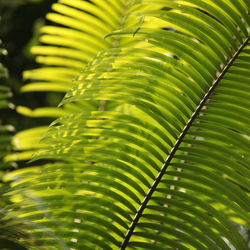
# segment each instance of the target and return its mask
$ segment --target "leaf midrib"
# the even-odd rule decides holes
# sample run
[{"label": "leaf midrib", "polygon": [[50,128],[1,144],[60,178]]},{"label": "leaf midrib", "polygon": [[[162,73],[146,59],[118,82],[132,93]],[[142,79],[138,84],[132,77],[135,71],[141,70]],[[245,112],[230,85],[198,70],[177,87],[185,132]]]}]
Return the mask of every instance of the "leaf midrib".
[{"label": "leaf midrib", "polygon": [[223,77],[228,71],[234,62],[250,40],[250,36],[249,35],[239,48],[238,50],[228,62],[227,64],[208,90],[192,115],[180,134],[175,144],[169,154],[159,173],[149,190],[137,212],[131,224],[121,245],[120,250],[124,250],[128,244],[130,239],[139,220],[143,212],[157,187],[166,171],[179,147],[188,131],[199,114],[200,111],[207,101],[212,94],[215,89],[218,85],[220,81]]}]

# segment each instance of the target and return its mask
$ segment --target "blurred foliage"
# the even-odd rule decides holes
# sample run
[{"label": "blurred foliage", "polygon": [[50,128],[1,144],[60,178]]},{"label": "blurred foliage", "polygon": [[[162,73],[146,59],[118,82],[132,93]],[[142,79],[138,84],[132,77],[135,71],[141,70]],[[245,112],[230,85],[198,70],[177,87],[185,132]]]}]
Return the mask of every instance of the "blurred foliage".
[{"label": "blurred foliage", "polygon": [[[9,79],[5,82],[12,90],[15,97],[15,104],[26,106],[33,108],[49,104],[50,100],[58,100],[55,97],[51,99],[49,95],[44,95],[44,93],[37,93],[21,94],[19,90],[23,84],[22,77],[23,70],[34,68],[36,64],[32,55],[30,52],[30,47],[38,43],[39,29],[44,23],[44,16],[50,9],[51,4],[57,0],[1,0],[0,9],[1,22],[0,25],[0,38],[2,39],[4,46],[8,52],[8,56],[3,59],[4,64],[9,70]],[[14,125],[19,130],[32,127],[43,124],[48,124],[49,120],[44,118],[38,119],[33,119],[15,114],[14,116],[14,111],[9,111],[5,110],[1,114],[7,122]]]}]

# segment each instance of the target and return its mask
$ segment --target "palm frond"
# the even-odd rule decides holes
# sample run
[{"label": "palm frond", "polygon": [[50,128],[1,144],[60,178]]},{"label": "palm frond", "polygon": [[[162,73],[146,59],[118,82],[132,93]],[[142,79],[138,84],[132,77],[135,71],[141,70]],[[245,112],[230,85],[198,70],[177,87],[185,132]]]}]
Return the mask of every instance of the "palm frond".
[{"label": "palm frond", "polygon": [[[131,18],[130,13],[139,8],[142,10],[151,9],[159,9],[162,4],[158,5],[151,4],[143,5],[135,5],[133,1],[126,1],[122,0],[116,1],[93,1],[91,2],[79,0],[64,0],[52,5],[53,12],[47,14],[46,19],[53,24],[42,27],[40,39],[40,45],[32,47],[31,52],[36,55],[36,61],[42,66],[37,69],[25,71],[23,75],[27,84],[22,87],[20,91],[27,92],[55,92],[64,93],[76,84],[74,79],[78,76],[87,63],[91,61],[98,52],[111,48],[140,46],[144,42],[133,39],[113,37],[108,39],[103,39],[106,34],[118,29],[123,28],[138,27],[139,24],[148,27],[157,25],[152,22],[145,23],[139,18]],[[22,131],[22,137],[18,134],[14,137],[13,144],[17,152],[5,158],[6,161],[15,160],[29,160],[34,152],[34,147],[39,148],[38,142],[44,133],[41,133],[48,127],[44,126],[43,129],[33,127],[32,132],[36,135],[30,138],[30,129]],[[83,109],[91,107],[97,109],[103,105],[98,102],[92,101],[81,105],[67,104],[61,111],[54,107],[43,107],[32,110],[26,107],[18,106],[16,110],[20,114],[34,118],[39,117],[51,117],[55,118],[72,113],[77,113]],[[25,143],[26,147],[22,147]]]},{"label": "palm frond", "polygon": [[[35,155],[34,159],[59,159],[65,162],[32,169],[25,169],[14,174],[19,176],[19,181],[15,185],[16,192],[32,183],[32,189],[48,207],[50,218],[43,218],[39,212],[34,215],[28,213],[30,207],[22,206],[21,214],[48,227],[60,237],[71,249],[119,249],[131,248],[154,249],[228,249],[232,246],[238,249],[248,249],[248,245],[232,223],[236,223],[250,228],[249,171],[249,88],[250,36],[249,0],[199,0],[153,1],[159,8],[150,8],[150,1],[144,0],[135,3],[129,16],[132,20],[159,21],[160,27],[146,26],[134,28],[135,21],[117,31],[111,32],[116,26],[108,22],[104,24],[113,28],[106,38],[104,45],[112,38],[117,39],[125,38],[126,43],[117,48],[107,47],[96,55],[94,59],[86,65],[83,71],[74,83],[74,87],[68,91],[60,105],[73,104],[83,106],[85,111],[58,118],[51,126],[44,139],[48,146]],[[67,7],[61,6],[61,13],[72,13],[66,18],[61,18],[56,14],[54,18],[74,27],[79,23],[73,17],[81,18],[80,12],[69,11]],[[107,16],[115,20],[116,1],[92,1],[96,5],[101,4]],[[104,110],[87,103],[92,102],[105,102]],[[87,2],[75,1],[84,6],[92,5]],[[99,23],[90,23],[98,27]]]}]

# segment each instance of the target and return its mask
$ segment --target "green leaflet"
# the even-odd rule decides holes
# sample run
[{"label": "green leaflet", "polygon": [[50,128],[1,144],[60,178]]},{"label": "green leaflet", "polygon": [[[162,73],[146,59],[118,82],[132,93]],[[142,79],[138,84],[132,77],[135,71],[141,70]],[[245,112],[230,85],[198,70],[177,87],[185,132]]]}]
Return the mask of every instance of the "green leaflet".
[{"label": "green leaflet", "polygon": [[[16,171],[5,178],[17,179],[11,190],[13,195],[28,187],[39,199],[38,205],[46,207],[47,216],[22,200],[16,202],[17,213],[32,221],[38,222],[64,241],[68,248],[81,249],[123,249],[127,248],[150,249],[231,249],[248,249],[247,243],[233,224],[250,228],[249,171],[249,109],[249,88],[250,76],[248,70],[250,60],[249,23],[249,0],[206,1],[201,0],[165,1],[136,1],[131,5],[122,1],[93,1],[94,4],[83,1],[64,1],[53,8],[60,13],[47,16],[72,30],[64,36],[65,28],[44,28],[43,41],[64,46],[55,51],[51,46],[37,48],[41,61],[48,57],[47,64],[54,63],[55,68],[47,67],[30,73],[29,78],[45,82],[46,89],[51,81],[55,83],[72,76],[77,69],[85,66],[60,104],[70,115],[60,117],[52,124],[42,140],[46,145],[33,157],[33,161],[39,159],[60,159],[58,163]],[[127,21],[119,25],[122,9],[127,4]],[[87,51],[87,46],[79,41],[93,41],[92,50]],[[82,107],[71,112],[65,108],[67,104]],[[80,27],[80,20],[85,20],[89,13],[94,14]],[[63,55],[69,59],[64,62],[69,69],[63,70]],[[117,40],[122,40],[118,47],[110,44]],[[95,56],[92,60],[87,57],[87,53]],[[32,90],[34,84],[26,88]],[[106,40],[100,40],[106,34]]]}]

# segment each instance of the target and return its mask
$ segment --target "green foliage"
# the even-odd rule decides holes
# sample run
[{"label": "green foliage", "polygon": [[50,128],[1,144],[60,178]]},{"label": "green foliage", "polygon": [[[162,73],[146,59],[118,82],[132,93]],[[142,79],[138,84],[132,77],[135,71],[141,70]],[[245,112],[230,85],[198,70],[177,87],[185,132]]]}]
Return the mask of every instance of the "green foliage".
[{"label": "green foliage", "polygon": [[[1,113],[0,122],[0,161],[0,171],[3,171],[2,170],[10,167],[10,163],[4,163],[2,159],[8,154],[11,149],[11,137],[9,133],[14,130],[14,126],[4,124],[4,120],[2,115]],[[0,112],[4,111],[3,110],[12,108],[15,106],[11,103],[10,103],[8,99],[12,96],[12,94],[5,82],[7,77],[8,77],[8,72],[6,68],[4,67],[2,63],[0,63],[0,79],[1,83],[0,88]],[[0,41],[0,55],[2,60],[2,57],[7,55],[7,50],[3,48],[2,47],[2,41]]]},{"label": "green foliage", "polygon": [[[41,108],[33,111],[19,106],[20,112],[30,116],[49,116],[57,118],[50,126],[42,140],[43,144],[36,146],[35,142],[45,132],[44,128],[35,128],[18,135],[20,148],[27,151],[20,157],[27,160],[34,151],[33,161],[40,159],[52,159],[53,163],[15,171],[5,176],[4,181],[14,181],[6,196],[11,199],[15,215],[39,225],[29,233],[48,249],[123,249],[127,248],[148,249],[248,249],[246,241],[234,225],[240,225],[250,229],[250,209],[249,132],[250,33],[249,0],[156,0],[152,1],[98,0],[87,1],[77,0],[62,0],[52,7],[57,13],[48,13],[47,18],[58,25],[42,27],[40,40],[43,44],[32,49],[44,67],[23,73],[31,82],[23,87],[23,91],[44,91],[67,92],[58,109],[52,107]],[[40,245],[32,246],[29,240],[22,237],[19,242],[32,249],[42,249]],[[37,139],[32,141],[28,137],[33,133],[37,135]]]},{"label": "green foliage", "polygon": [[[4,162],[3,158],[10,153],[11,147],[11,137],[10,132],[13,132],[14,128],[13,126],[4,124],[3,119],[2,113],[1,111],[0,130],[0,186],[0,194],[1,198],[0,203],[0,244],[1,248],[4,247],[4,249],[27,249],[17,243],[19,239],[27,236],[25,233],[24,226],[20,220],[12,215],[11,211],[7,207],[12,203],[9,199],[4,197],[10,188],[10,183],[4,183],[2,179],[5,171],[9,171],[16,166],[15,163],[8,162]],[[0,67],[0,78],[1,82],[0,89],[0,111],[7,109],[13,108],[13,104],[8,100],[12,95],[11,91],[6,85],[5,81],[8,76],[8,72],[1,62]],[[7,56],[7,50],[3,48],[0,48],[0,56]]]}]

